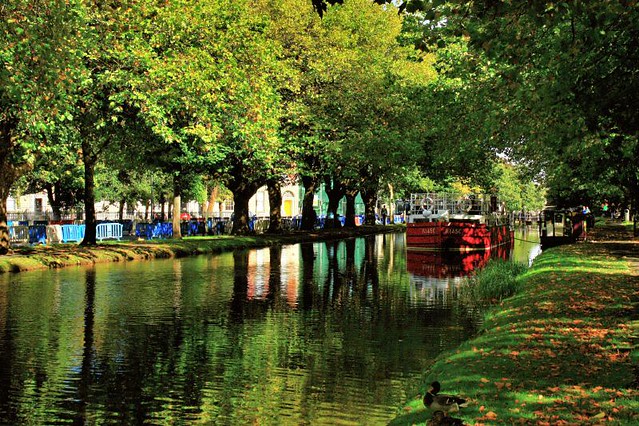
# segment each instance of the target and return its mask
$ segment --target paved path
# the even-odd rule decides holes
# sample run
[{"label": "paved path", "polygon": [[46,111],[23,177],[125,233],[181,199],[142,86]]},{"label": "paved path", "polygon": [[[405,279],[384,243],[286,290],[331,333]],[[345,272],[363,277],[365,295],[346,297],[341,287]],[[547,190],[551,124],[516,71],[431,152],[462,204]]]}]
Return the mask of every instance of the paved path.
[{"label": "paved path", "polygon": [[609,252],[612,256],[626,258],[631,265],[635,273],[639,276],[639,237],[634,237],[632,231],[628,229],[620,223],[612,222],[606,222],[595,227],[588,232],[588,242],[591,243],[601,245],[602,249]]}]

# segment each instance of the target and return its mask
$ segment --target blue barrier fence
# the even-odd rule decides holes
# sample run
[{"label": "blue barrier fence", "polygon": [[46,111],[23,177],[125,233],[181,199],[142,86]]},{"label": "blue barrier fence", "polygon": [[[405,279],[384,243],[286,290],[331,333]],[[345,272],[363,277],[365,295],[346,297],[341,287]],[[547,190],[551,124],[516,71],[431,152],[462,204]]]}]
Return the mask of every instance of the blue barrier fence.
[{"label": "blue barrier fence", "polygon": [[123,219],[125,220],[104,220],[98,221],[98,224],[105,223],[117,223],[122,225],[123,227],[122,231],[122,235],[132,235],[134,232],[134,224],[133,220],[127,219]]},{"label": "blue barrier fence", "polygon": [[[31,225],[26,221],[8,221],[8,225],[12,244],[28,243],[33,244],[41,244],[61,242],[66,243],[83,241],[85,234],[85,224],[57,224],[53,225],[51,221],[36,221]],[[111,222],[101,221],[97,225],[118,223],[122,225],[122,231],[109,228],[110,232],[97,232],[97,239],[113,238],[119,239],[126,235],[132,235],[149,239],[158,238],[173,238],[172,222],[141,223],[136,224],[131,220],[116,220]],[[210,218],[206,220],[192,220],[180,223],[182,236],[211,235],[218,235],[231,234],[232,222],[226,219]],[[248,223],[249,229],[259,233],[265,232],[268,227],[270,221],[266,218],[259,219],[251,218]],[[282,218],[282,227],[287,230],[300,229],[301,225],[301,216],[290,218]],[[322,216],[318,218],[315,225],[318,230],[324,228],[326,218]],[[356,217],[356,225],[364,224],[364,215]],[[402,218],[397,214],[392,220],[398,224]],[[345,219],[342,215],[339,219],[343,227]]]},{"label": "blue barrier fence", "polygon": [[46,232],[46,225],[30,225],[29,228],[29,244],[46,244],[47,237]]},{"label": "blue barrier fence", "polygon": [[24,226],[16,225],[10,225],[9,228],[10,244],[29,244],[29,231],[28,227]]},{"label": "blue barrier fence", "polygon": [[148,239],[159,238],[171,238],[173,235],[172,222],[157,222],[159,223],[145,224],[136,224],[136,237],[143,237]]},{"label": "blue barrier fence", "polygon": [[[180,223],[180,231],[183,236],[212,235],[220,235],[230,233],[229,229],[231,222],[227,220],[216,220],[210,219],[206,221],[185,221]],[[135,226],[135,236],[148,239],[157,238],[171,238],[173,234],[171,222],[158,222],[152,224],[140,223]]]},{"label": "blue barrier fence", "polygon": [[207,222],[201,221],[191,221],[187,222],[181,222],[180,227],[182,236],[186,236],[207,235]]},{"label": "blue barrier fence", "polygon": [[85,225],[61,225],[62,229],[62,242],[66,243],[69,242],[80,242],[84,238],[85,232]]}]

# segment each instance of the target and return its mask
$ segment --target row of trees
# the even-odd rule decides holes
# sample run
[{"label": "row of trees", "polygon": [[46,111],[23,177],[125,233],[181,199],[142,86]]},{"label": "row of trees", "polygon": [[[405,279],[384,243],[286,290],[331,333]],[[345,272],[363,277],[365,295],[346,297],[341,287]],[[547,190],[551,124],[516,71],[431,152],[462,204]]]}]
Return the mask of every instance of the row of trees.
[{"label": "row of trees", "polygon": [[[470,141],[478,135],[478,143],[487,142],[489,147],[506,155],[528,171],[528,175],[544,182],[551,202],[566,205],[586,204],[599,205],[607,200],[630,207],[636,213],[639,198],[639,120],[636,112],[639,105],[639,8],[636,1],[621,0],[589,2],[575,0],[530,2],[525,0],[496,1],[492,2],[464,0],[406,0],[401,2],[400,9],[414,13],[423,36],[417,40],[421,49],[439,54],[460,47],[469,51],[463,56],[455,55],[445,62],[448,76],[458,75],[461,91],[454,91],[464,100],[456,106],[466,109],[472,125],[470,131],[463,129],[462,138]],[[342,1],[314,0],[318,7]],[[377,3],[392,3],[386,0]]]},{"label": "row of trees", "polygon": [[[53,198],[84,201],[87,223],[86,245],[95,243],[95,215],[96,183],[119,200],[148,199],[139,182],[163,182],[155,193],[173,197],[178,212],[181,197],[215,193],[213,188],[228,187],[235,201],[234,233],[248,233],[248,200],[260,186],[268,185],[272,211],[271,232],[279,231],[279,186],[286,179],[296,178],[305,186],[304,212],[311,212],[313,192],[324,182],[331,212],[345,196],[349,223],[354,226],[354,197],[360,192],[366,205],[367,220],[372,220],[374,203],[381,190],[391,196],[421,186],[429,189],[459,181],[488,190],[496,190],[514,167],[499,165],[497,154],[508,154],[511,159],[528,159],[529,177],[543,170],[551,180],[566,181],[548,171],[552,168],[574,172],[585,168],[568,165],[552,151],[577,147],[585,133],[591,144],[621,156],[636,152],[636,136],[623,133],[624,149],[608,149],[581,120],[573,102],[558,104],[555,95],[568,87],[563,62],[522,65],[522,55],[563,53],[559,40],[549,39],[542,47],[525,32],[546,25],[547,13],[527,10],[522,2],[512,2],[512,8],[485,10],[473,2],[408,2],[399,9],[385,1],[348,0],[332,6],[320,1],[300,0],[176,1],[161,3],[149,0],[114,2],[51,0],[36,2],[16,0],[0,9],[0,252],[9,251],[5,200],[20,178],[50,189]],[[513,41],[506,42],[499,25],[511,29],[513,16],[521,17]],[[536,33],[547,38],[558,32],[539,29]],[[609,187],[624,188],[611,175]],[[302,227],[310,227],[310,215],[305,215]],[[590,152],[581,150],[585,162]]]},{"label": "row of trees", "polygon": [[[118,3],[51,1],[34,6],[29,2],[16,2],[2,9],[5,36],[3,78],[3,137],[7,142],[0,162],[9,172],[2,174],[3,202],[16,179],[30,169],[35,173],[27,178],[54,187],[82,170],[87,227],[86,243],[94,243],[96,170],[114,174],[125,185],[146,173],[159,173],[158,182],[168,178],[177,212],[181,196],[202,188],[204,181],[222,184],[232,192],[235,203],[234,233],[248,233],[248,199],[265,183],[275,198],[283,176],[298,175],[306,188],[305,210],[312,211],[312,194],[322,180],[330,180],[332,199],[346,195],[353,201],[361,183],[376,182],[367,190],[371,201],[381,175],[391,168],[371,148],[411,158],[408,148],[415,146],[411,129],[401,121],[417,118],[406,100],[435,77],[427,56],[398,42],[402,22],[395,10],[386,10],[363,0],[356,0],[332,9],[321,21],[308,1],[239,1],[235,2],[177,1],[164,4],[144,0]],[[2,247],[7,247],[6,225],[0,228]],[[7,217],[4,204],[0,208],[0,220]],[[279,222],[274,219],[272,231],[277,231]]]},{"label": "row of trees", "polygon": [[429,40],[440,41],[460,36],[467,37],[470,48],[476,57],[484,58],[486,71],[494,76],[484,90],[474,84],[473,94],[478,94],[490,104],[493,118],[485,122],[491,133],[491,144],[526,166],[532,175],[542,175],[553,203],[570,205],[581,204],[598,205],[606,200],[631,206],[635,213],[639,202],[639,120],[636,112],[639,105],[639,9],[635,1],[550,1],[532,2],[516,0],[506,2],[435,1],[407,2],[433,16]]}]

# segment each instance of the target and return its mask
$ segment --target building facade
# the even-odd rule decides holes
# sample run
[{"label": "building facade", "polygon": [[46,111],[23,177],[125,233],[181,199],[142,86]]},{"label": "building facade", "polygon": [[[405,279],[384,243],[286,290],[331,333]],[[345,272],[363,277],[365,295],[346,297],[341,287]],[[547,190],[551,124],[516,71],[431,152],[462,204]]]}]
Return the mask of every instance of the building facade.
[{"label": "building facade", "polygon": [[[7,201],[8,221],[30,221],[53,220],[54,216],[46,192],[27,194],[16,197],[9,197]],[[209,210],[207,205],[192,201],[182,202],[181,215],[186,214],[190,217],[197,218],[230,218],[234,209],[234,204],[232,200],[217,200]],[[301,215],[304,190],[301,185],[288,185],[281,188],[282,197],[281,214],[283,218],[293,218]],[[141,221],[159,217],[163,207],[157,203],[152,206],[138,203],[134,205],[126,205],[123,210],[123,218]],[[263,186],[249,201],[249,211],[251,215],[260,218],[268,218],[270,214],[270,204],[266,186]],[[115,220],[120,218],[120,204],[106,201],[96,202],[96,214],[98,220]],[[314,197],[314,208],[319,217],[325,216],[328,203],[328,198],[322,187]],[[73,211],[64,212],[61,219],[84,220],[84,212],[81,207]],[[356,200],[356,214],[363,214],[365,209],[359,195]],[[339,214],[343,215],[345,210],[345,199],[343,199],[338,210]],[[165,216],[170,210],[169,203],[165,203],[164,208]]]}]

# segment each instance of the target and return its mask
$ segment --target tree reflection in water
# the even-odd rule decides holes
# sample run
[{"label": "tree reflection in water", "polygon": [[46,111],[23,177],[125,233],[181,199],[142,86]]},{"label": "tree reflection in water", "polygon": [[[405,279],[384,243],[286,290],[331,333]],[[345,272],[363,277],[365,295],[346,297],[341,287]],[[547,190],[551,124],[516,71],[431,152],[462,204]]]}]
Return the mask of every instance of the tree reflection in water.
[{"label": "tree reflection in water", "polygon": [[0,276],[0,424],[90,423],[263,424],[386,424],[426,367],[442,350],[452,349],[475,332],[476,325],[466,319],[452,298],[430,298],[428,276],[420,276],[408,267],[403,234],[241,251],[216,256],[133,263]]}]

